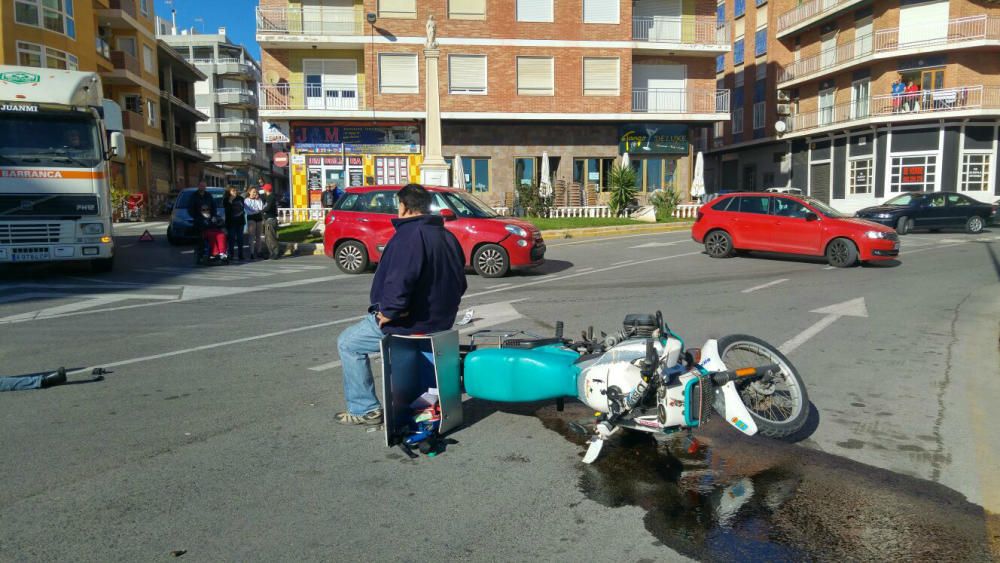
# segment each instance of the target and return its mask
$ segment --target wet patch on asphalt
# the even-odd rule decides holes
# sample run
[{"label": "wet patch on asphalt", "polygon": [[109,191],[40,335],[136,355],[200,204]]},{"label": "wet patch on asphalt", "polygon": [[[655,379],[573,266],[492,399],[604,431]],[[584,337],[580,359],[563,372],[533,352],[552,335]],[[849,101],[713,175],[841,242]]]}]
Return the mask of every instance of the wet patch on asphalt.
[{"label": "wet patch on asphalt", "polygon": [[[1000,557],[1000,518],[967,501],[963,495],[937,483],[880,469],[816,450],[763,438],[743,436],[716,419],[696,434],[697,442],[691,445],[683,436],[661,443],[648,434],[621,432],[608,442],[595,465],[580,465],[579,489],[590,499],[608,507],[635,506],[646,510],[644,525],[657,541],[686,556],[707,561],[759,560],[776,561],[834,560],[989,561]],[[592,414],[582,404],[567,404],[563,413],[548,405],[535,411],[546,427],[584,447]]]}]

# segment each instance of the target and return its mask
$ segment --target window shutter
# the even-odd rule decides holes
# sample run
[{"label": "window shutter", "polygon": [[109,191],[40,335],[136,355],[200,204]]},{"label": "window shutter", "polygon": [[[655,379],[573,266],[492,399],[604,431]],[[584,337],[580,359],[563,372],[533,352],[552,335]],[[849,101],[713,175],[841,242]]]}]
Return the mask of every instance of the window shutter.
[{"label": "window shutter", "polygon": [[517,0],[516,5],[516,15],[517,21],[526,22],[553,22],[553,0]]},{"label": "window shutter", "polygon": [[485,93],[487,89],[487,57],[482,55],[450,55],[449,62],[450,92],[455,93]]},{"label": "window shutter", "polygon": [[418,93],[417,60],[416,54],[386,54],[379,54],[379,81],[381,93]]},{"label": "window shutter", "polygon": [[473,19],[484,18],[486,14],[486,0],[449,0],[449,16],[452,18],[464,18]]},{"label": "window shutter", "polygon": [[583,6],[585,23],[608,23],[615,24],[619,23],[619,19],[620,9],[618,0],[584,0]]},{"label": "window shutter", "polygon": [[549,57],[517,57],[517,63],[518,95],[554,95],[553,78],[553,59]]},{"label": "window shutter", "polygon": [[616,96],[620,94],[619,59],[615,58],[585,58],[583,62],[584,86],[584,96]]},{"label": "window shutter", "polygon": [[378,5],[380,15],[385,15],[390,17],[395,16],[415,16],[416,12],[415,4],[415,0],[379,0]]}]

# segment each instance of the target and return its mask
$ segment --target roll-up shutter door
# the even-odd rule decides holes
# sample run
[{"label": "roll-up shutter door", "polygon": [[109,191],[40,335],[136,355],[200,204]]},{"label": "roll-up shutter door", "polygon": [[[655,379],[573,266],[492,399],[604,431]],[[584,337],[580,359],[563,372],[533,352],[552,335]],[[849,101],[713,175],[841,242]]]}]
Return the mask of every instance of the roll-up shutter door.
[{"label": "roll-up shutter door", "polygon": [[809,195],[817,199],[826,203],[830,203],[830,196],[831,164],[822,164],[812,165],[810,183]]},{"label": "roll-up shutter door", "polygon": [[517,86],[519,95],[554,95],[553,76],[553,59],[549,57],[517,57]]}]

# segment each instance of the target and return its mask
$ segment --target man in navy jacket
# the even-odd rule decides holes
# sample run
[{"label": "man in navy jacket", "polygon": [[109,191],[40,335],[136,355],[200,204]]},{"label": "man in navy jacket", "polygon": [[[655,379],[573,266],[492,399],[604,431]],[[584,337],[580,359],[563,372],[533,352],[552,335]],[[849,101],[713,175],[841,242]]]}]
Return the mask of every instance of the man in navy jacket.
[{"label": "man in navy jacket", "polygon": [[337,422],[350,425],[376,425],[382,423],[383,413],[376,394],[368,355],[379,351],[384,334],[425,334],[449,329],[453,326],[462,296],[467,289],[464,254],[457,239],[445,229],[443,217],[430,214],[431,194],[419,184],[409,184],[398,192],[398,218],[393,220],[396,231],[384,249],[372,284],[368,316],[345,330],[338,339],[338,349],[343,366],[344,388],[347,410],[336,415]]}]

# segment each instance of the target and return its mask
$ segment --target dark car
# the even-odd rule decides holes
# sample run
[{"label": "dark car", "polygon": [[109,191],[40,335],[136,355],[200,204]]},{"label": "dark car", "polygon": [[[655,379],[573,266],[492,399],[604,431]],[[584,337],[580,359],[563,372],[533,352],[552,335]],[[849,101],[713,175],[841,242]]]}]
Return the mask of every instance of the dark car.
[{"label": "dark car", "polygon": [[879,205],[862,209],[856,213],[856,217],[861,218],[895,228],[898,234],[904,235],[915,229],[962,229],[970,233],[978,233],[995,218],[996,209],[993,205],[977,201],[963,194],[952,192],[912,192],[899,195]]},{"label": "dark car", "polygon": [[[179,193],[173,206],[167,231],[168,243],[177,245],[198,240],[198,233],[194,230],[193,218],[189,215],[188,207],[191,202],[192,194],[198,189],[193,187],[184,189]],[[225,211],[223,206],[224,188],[214,187],[209,187],[205,190],[211,194],[216,204],[216,212],[218,216],[224,217]]]}]

